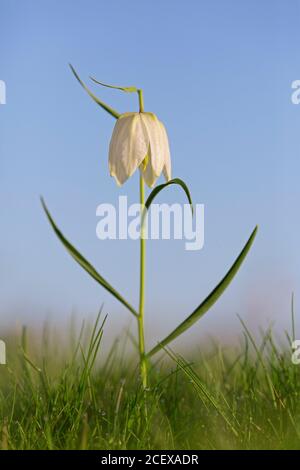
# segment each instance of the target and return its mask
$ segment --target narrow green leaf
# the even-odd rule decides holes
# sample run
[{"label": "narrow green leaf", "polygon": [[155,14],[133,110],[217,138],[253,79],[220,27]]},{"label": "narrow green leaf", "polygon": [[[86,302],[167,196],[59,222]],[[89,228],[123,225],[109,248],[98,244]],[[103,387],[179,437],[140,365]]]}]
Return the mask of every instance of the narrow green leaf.
[{"label": "narrow green leaf", "polygon": [[157,186],[154,188],[148,197],[146,202],[145,205],[146,210],[148,210],[154,199],[163,189],[170,185],[179,185],[184,191],[190,204],[192,212],[193,214],[193,208],[192,201],[189,189],[184,181],[178,178],[176,178]]},{"label": "narrow green leaf", "polygon": [[174,330],[163,340],[154,347],[146,356],[150,357],[162,349],[168,344],[188,329],[206,313],[223,293],[230,283],[239,269],[250,249],[256,235],[258,227],[255,227],[249,239],[241,252],[232,266],[224,277],[215,288],[201,304],[195,309],[193,313],[189,316]]},{"label": "narrow green leaf", "polygon": [[41,197],[41,202],[44,210],[51,225],[55,233],[66,249],[73,258],[88,274],[108,291],[126,307],[137,318],[138,314],[132,306],[111,286],[95,269],[71,244],[64,236],[55,223],[51,216],[43,199]]},{"label": "narrow green leaf", "polygon": [[85,84],[80,78],[74,68],[70,63],[69,65],[74,75],[78,81],[85,90],[94,101],[107,112],[115,118],[117,119],[120,117],[120,113],[119,113],[115,110],[103,102],[97,97],[93,94]]},{"label": "narrow green leaf", "polygon": [[110,88],[115,89],[129,93],[136,92],[138,92],[138,89],[135,87],[123,87],[106,84],[97,80],[94,78],[90,76],[90,79],[95,83],[102,86]]}]

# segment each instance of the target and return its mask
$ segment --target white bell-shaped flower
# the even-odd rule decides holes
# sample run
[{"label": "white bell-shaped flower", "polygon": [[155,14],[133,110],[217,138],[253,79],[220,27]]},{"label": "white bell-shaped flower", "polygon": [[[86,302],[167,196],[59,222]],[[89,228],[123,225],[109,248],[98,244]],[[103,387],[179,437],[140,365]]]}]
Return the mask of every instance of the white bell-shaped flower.
[{"label": "white bell-shaped flower", "polygon": [[171,178],[171,163],[169,145],[167,134],[164,126],[153,113],[143,112],[138,113],[127,113],[123,114],[118,118],[113,131],[109,149],[109,166],[110,174],[115,177],[118,184],[122,185],[139,167],[144,180],[149,187],[152,187],[162,172],[168,182]]}]

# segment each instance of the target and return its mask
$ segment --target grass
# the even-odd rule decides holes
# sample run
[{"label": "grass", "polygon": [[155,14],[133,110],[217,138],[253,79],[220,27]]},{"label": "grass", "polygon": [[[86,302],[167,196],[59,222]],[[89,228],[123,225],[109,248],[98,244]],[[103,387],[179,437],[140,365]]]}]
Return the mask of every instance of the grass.
[{"label": "grass", "polygon": [[159,362],[155,356],[151,365],[149,387],[145,393],[138,378],[137,357],[125,356],[120,342],[115,342],[105,356],[100,349],[105,327],[104,320],[100,315],[93,328],[83,327],[77,340],[74,333],[70,333],[70,346],[66,347],[54,339],[53,331],[46,325],[40,341],[24,328],[20,338],[11,335],[6,338],[8,359],[8,366],[0,366],[0,449],[213,449],[300,449],[300,367],[291,363],[291,338],[287,333],[285,344],[278,346],[273,337],[272,329],[265,331],[257,343],[244,323],[244,333],[239,346],[225,349],[216,344],[209,351],[205,348],[195,352],[187,359],[174,354],[175,349],[166,349]]}]

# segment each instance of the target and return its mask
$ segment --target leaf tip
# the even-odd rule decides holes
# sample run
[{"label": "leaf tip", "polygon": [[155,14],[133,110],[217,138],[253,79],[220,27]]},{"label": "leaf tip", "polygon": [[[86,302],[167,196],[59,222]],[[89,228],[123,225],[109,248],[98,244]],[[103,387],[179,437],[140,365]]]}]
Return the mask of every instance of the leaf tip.
[{"label": "leaf tip", "polygon": [[73,74],[79,83],[84,87],[84,85],[78,74],[75,69],[71,63],[69,63],[69,66]]},{"label": "leaf tip", "polygon": [[257,225],[256,225],[252,233],[251,237],[253,237],[253,239],[256,235],[258,231],[259,226]]}]

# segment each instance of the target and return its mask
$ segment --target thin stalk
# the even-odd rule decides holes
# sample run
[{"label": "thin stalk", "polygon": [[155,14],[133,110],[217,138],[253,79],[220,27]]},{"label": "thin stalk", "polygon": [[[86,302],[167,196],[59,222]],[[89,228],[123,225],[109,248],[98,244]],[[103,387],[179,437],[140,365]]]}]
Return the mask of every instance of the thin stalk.
[{"label": "thin stalk", "polygon": [[138,89],[137,92],[138,92],[139,104],[139,112],[144,112],[144,106],[143,91],[140,89]]},{"label": "thin stalk", "polygon": [[[144,235],[144,223],[141,226],[140,251],[140,290],[139,313],[138,321],[139,337],[140,368],[142,382],[145,389],[147,386],[147,367],[145,355],[144,323],[145,292],[145,268],[146,246],[146,241]],[[140,203],[142,208],[144,207],[145,199],[144,181],[141,174],[140,179]]]},{"label": "thin stalk", "polygon": [[[141,215],[141,226],[140,249],[140,286],[139,309],[138,323],[139,341],[140,367],[140,371],[142,383],[144,388],[147,388],[148,381],[147,374],[147,364],[145,354],[144,322],[145,298],[145,269],[146,247],[145,230],[145,226],[144,222],[142,218],[143,209],[145,204],[145,192],[144,181],[141,173],[140,178],[140,193]],[[138,91],[140,112],[144,112],[143,92],[139,89]]]}]

